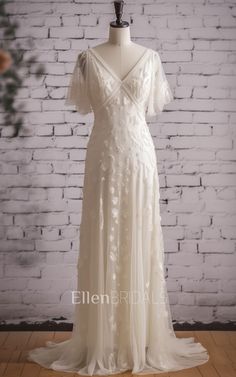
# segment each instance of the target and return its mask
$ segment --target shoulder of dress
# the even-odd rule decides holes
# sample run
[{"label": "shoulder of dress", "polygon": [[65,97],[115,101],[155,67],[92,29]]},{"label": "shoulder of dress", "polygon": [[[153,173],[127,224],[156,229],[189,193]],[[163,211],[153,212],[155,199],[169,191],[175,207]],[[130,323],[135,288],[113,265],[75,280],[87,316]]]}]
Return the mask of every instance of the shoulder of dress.
[{"label": "shoulder of dress", "polygon": [[84,50],[82,51],[78,54],[76,63],[79,68],[80,68],[82,72],[84,72],[87,58],[87,50]]},{"label": "shoulder of dress", "polygon": [[153,54],[154,58],[157,58],[155,59],[160,60],[160,55],[158,51],[154,50],[153,49]]},{"label": "shoulder of dress", "polygon": [[154,64],[156,67],[157,69],[162,63],[161,57],[158,51],[154,50],[153,51],[153,60]]},{"label": "shoulder of dress", "polygon": [[77,62],[81,62],[86,60],[87,50],[84,50],[80,52],[77,57]]},{"label": "shoulder of dress", "polygon": [[157,55],[157,51],[151,48],[148,48],[148,49],[150,52],[153,57],[156,53]]},{"label": "shoulder of dress", "polygon": [[160,57],[159,52],[153,49],[149,48],[150,52],[151,58],[152,61],[157,64],[159,61],[160,63]]}]

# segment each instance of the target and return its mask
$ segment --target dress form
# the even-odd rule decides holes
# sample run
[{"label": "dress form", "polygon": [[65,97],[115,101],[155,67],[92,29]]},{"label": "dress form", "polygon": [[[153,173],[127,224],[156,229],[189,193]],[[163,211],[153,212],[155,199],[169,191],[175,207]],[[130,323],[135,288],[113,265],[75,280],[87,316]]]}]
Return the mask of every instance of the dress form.
[{"label": "dress form", "polygon": [[130,34],[130,27],[116,28],[110,26],[109,31],[109,37],[108,41],[99,45],[93,48],[106,62],[116,74],[121,80],[131,69],[144,53],[147,47],[144,47],[131,41]]}]

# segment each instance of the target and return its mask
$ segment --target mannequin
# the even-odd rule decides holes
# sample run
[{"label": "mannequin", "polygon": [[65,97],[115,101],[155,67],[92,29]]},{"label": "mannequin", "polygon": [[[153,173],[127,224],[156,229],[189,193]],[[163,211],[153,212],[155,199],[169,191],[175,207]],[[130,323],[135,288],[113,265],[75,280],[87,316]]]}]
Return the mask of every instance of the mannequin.
[{"label": "mannequin", "polygon": [[146,50],[146,48],[142,46],[131,41],[130,34],[130,29],[128,21],[121,21],[121,17],[123,4],[123,1],[115,1],[115,8],[116,12],[117,20],[110,23],[109,33],[109,37],[107,42],[103,43],[91,49],[101,57],[110,68],[120,79],[124,78],[142,56]]}]

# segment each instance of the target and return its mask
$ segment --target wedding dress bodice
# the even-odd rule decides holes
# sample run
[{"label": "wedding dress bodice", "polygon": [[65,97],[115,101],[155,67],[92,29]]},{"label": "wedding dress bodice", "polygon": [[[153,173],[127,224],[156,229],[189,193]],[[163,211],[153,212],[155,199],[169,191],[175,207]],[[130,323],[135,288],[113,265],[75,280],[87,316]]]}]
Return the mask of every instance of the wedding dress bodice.
[{"label": "wedding dress bodice", "polygon": [[119,78],[106,62],[92,47],[79,53],[70,82],[66,100],[66,104],[75,104],[77,111],[83,114],[94,112],[94,126],[90,137],[89,144],[94,144],[94,148],[98,145],[97,157],[106,167],[107,157],[109,154],[115,161],[119,161],[120,155],[129,157],[131,153],[139,156],[138,163],[142,162],[149,166],[153,167],[157,164],[153,153],[148,153],[148,150],[153,152],[153,142],[149,129],[147,125],[145,116],[152,116],[162,112],[164,105],[172,100],[173,96],[168,82],[166,78],[158,52],[148,48],[145,51],[133,67],[128,72],[123,79]]}]

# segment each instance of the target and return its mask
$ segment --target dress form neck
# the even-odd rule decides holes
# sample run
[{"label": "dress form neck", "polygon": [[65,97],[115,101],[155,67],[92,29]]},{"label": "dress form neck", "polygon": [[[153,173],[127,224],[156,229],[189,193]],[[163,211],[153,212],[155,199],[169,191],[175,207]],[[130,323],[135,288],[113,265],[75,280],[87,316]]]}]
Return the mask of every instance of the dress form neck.
[{"label": "dress form neck", "polygon": [[96,46],[93,50],[95,50],[106,63],[114,72],[120,79],[124,78],[140,58],[143,54],[146,48],[141,45],[135,43],[131,40],[130,33],[130,27],[117,28],[110,26],[109,31],[109,36],[106,42]]},{"label": "dress form neck", "polygon": [[120,46],[124,45],[128,45],[132,43],[130,36],[130,27],[120,28],[115,28],[110,26],[109,30],[109,34],[108,43],[111,44]]}]

